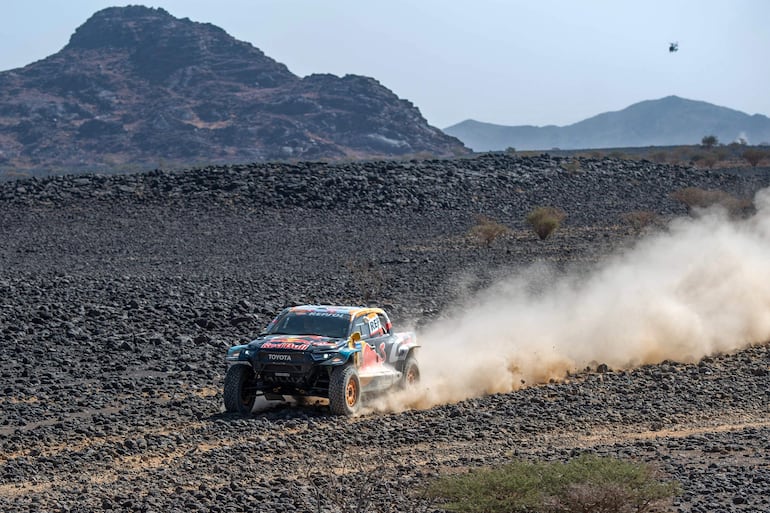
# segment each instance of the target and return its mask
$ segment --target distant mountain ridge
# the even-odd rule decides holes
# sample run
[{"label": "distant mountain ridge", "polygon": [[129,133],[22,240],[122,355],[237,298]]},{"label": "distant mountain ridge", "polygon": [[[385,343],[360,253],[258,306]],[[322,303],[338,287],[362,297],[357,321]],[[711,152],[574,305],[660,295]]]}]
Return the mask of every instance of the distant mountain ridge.
[{"label": "distant mountain ridge", "polygon": [[759,114],[749,115],[739,111],[700,101],[689,100],[675,96],[670,96],[655,100],[642,101],[617,112],[607,112],[567,126],[506,126],[467,120],[444,129],[445,132],[456,137],[475,151],[495,151],[512,147],[518,150],[576,149],[663,146],[700,143],[705,135],[715,135],[721,143],[729,143],[741,138],[752,144],[767,143],[770,139],[770,118]]},{"label": "distant mountain ridge", "polygon": [[66,47],[55,54],[21,68],[0,73],[0,169],[76,168],[105,166],[250,162],[280,159],[336,159],[388,157],[421,153],[442,156],[469,153],[460,141],[429,125],[414,104],[399,97],[371,77],[318,74],[300,78],[247,42],[238,41],[215,25],[176,18],[164,10],[131,5],[100,10],[75,31]]}]

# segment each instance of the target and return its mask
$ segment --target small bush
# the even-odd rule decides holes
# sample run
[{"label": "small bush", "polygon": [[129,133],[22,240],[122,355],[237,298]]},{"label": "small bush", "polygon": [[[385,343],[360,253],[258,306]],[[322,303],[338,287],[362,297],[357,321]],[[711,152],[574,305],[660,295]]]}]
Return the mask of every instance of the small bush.
[{"label": "small bush", "polygon": [[527,215],[526,220],[529,225],[531,225],[535,232],[542,241],[553,233],[560,225],[566,216],[562,210],[554,207],[537,207]]},{"label": "small bush", "polygon": [[741,215],[751,208],[752,203],[751,200],[743,199],[738,198],[724,191],[718,190],[710,190],[693,187],[689,187],[678,190],[671,194],[672,198],[685,204],[690,212],[695,208],[707,208],[716,205],[720,205],[726,209],[731,215],[736,216]]},{"label": "small bush", "polygon": [[470,235],[475,238],[476,238],[487,247],[491,247],[492,243],[499,237],[510,232],[510,228],[487,216],[481,215],[475,215],[476,224],[470,229]]},{"label": "small bush", "polygon": [[640,233],[645,227],[655,224],[658,220],[658,216],[656,213],[649,211],[632,211],[622,215],[622,220],[632,228],[636,233]]},{"label": "small bush", "polygon": [[583,170],[579,159],[573,158],[564,161],[561,165],[561,168],[568,172],[570,174],[576,174]]},{"label": "small bush", "polygon": [[701,143],[704,147],[708,148],[712,148],[718,144],[718,140],[716,136],[712,135],[708,135],[703,137]]},{"label": "small bush", "polygon": [[765,152],[761,150],[757,149],[746,149],[742,154],[743,159],[747,161],[752,167],[756,167],[766,156]]},{"label": "small bush", "polygon": [[465,475],[442,477],[430,484],[426,492],[427,496],[448,502],[441,506],[451,511],[477,513],[510,513],[527,512],[560,513],[641,513],[662,505],[681,491],[678,483],[662,481],[654,468],[647,464],[593,456],[582,456],[565,463],[540,463],[514,462],[499,468],[475,470]]},{"label": "small bush", "polygon": [[717,161],[717,159],[716,155],[705,155],[702,159],[700,163],[704,166],[709,168],[713,168]]}]

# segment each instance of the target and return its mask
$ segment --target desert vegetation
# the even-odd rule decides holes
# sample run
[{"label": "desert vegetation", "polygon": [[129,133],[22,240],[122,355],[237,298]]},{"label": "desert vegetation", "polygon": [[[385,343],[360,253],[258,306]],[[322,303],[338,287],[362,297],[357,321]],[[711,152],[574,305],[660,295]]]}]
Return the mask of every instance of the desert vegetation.
[{"label": "desert vegetation", "polygon": [[647,210],[635,210],[624,214],[620,217],[624,222],[633,229],[635,233],[640,234],[646,227],[653,226],[659,222],[659,216],[654,212]]},{"label": "desert vegetation", "polygon": [[750,148],[745,150],[742,154],[743,159],[747,162],[753,167],[757,167],[758,164],[769,156],[768,152],[758,149],[754,148]]},{"label": "desert vegetation", "polygon": [[712,135],[707,135],[702,138],[701,144],[706,148],[710,149],[714,147],[718,144],[718,140],[716,136]]},{"label": "desert vegetation", "polygon": [[685,205],[690,213],[716,205],[723,207],[733,216],[738,216],[744,214],[752,208],[752,200],[740,198],[721,190],[705,189],[694,187],[687,187],[673,192],[671,197]]},{"label": "desert vegetation", "polygon": [[579,158],[570,158],[561,164],[562,169],[572,174],[580,172],[582,168]]},{"label": "desert vegetation", "polygon": [[550,206],[541,206],[534,209],[527,214],[526,221],[542,241],[548,238],[552,233],[558,229],[562,221],[565,219],[566,215],[564,211],[558,208]]},{"label": "desert vegetation", "polygon": [[496,239],[510,232],[509,228],[496,220],[488,216],[479,214],[474,216],[475,223],[471,228],[469,232],[470,236],[482,243],[485,247],[489,248]]},{"label": "desert vegetation", "polygon": [[500,467],[479,469],[463,474],[443,477],[431,483],[427,495],[447,502],[441,506],[451,511],[474,513],[519,513],[529,512],[552,513],[643,513],[661,505],[680,492],[678,483],[662,480],[655,468],[647,464],[617,459],[585,455],[566,462],[534,462],[516,461]]}]

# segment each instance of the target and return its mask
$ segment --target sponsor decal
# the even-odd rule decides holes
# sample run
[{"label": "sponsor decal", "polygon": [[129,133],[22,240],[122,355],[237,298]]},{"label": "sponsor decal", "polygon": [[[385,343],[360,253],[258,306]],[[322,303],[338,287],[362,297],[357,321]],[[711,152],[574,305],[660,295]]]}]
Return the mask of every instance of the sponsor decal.
[{"label": "sponsor decal", "polygon": [[272,361],[291,361],[291,355],[289,354],[268,354],[268,359]]},{"label": "sponsor decal", "polygon": [[307,350],[311,345],[307,343],[285,342],[267,342],[261,345],[261,349],[282,349],[302,351]]},{"label": "sponsor decal", "polygon": [[379,318],[375,313],[374,317],[369,320],[368,323],[371,335],[372,334],[377,334],[381,328],[381,323]]},{"label": "sponsor decal", "polygon": [[344,313],[335,312],[327,311],[310,311],[305,313],[305,315],[316,317],[333,318],[344,318],[348,317],[348,314]]}]

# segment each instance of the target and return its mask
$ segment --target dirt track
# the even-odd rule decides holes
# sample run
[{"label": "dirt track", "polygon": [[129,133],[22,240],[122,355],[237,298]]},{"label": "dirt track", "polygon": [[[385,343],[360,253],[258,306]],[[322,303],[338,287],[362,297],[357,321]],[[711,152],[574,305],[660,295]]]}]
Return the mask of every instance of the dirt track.
[{"label": "dirt track", "polygon": [[[135,177],[131,183],[55,181],[46,184],[4,185],[0,193],[0,368],[3,390],[0,420],[0,509],[16,511],[316,511],[315,487],[344,482],[354,496],[361,482],[345,476],[365,470],[374,511],[411,511],[425,506],[411,492],[436,473],[504,461],[512,457],[562,459],[586,450],[654,462],[686,490],[672,508],[683,511],[758,511],[770,508],[770,462],[766,456],[770,431],[770,351],[764,345],[690,364],[671,362],[630,371],[586,372],[561,383],[545,384],[424,410],[369,414],[352,419],[331,417],[325,405],[276,405],[247,418],[222,414],[221,393],[225,348],[256,333],[280,307],[292,303],[361,303],[367,295],[393,312],[397,323],[421,325],[436,317],[465,292],[483,287],[501,273],[540,260],[559,268],[587,266],[636,237],[619,219],[620,213],[647,206],[665,218],[686,213],[664,192],[687,185],[720,188],[742,195],[768,185],[767,173],[720,175],[635,163],[591,162],[594,170],[575,175],[561,172],[558,161],[498,158],[494,160],[444,162],[422,169],[423,183],[399,182],[403,206],[355,208],[335,205],[339,180],[317,189],[316,208],[281,207],[279,198],[296,192],[227,186],[228,177],[203,171],[191,173],[197,188],[187,196],[174,194],[177,177]],[[538,241],[520,221],[531,205],[548,202],[566,209],[569,220],[553,239]],[[465,236],[477,212],[487,213],[512,226],[513,232],[486,249]],[[441,189],[441,181],[426,178],[452,167],[466,187]],[[341,495],[330,491],[322,506],[333,511]],[[410,174],[389,162],[382,173]],[[290,174],[299,184],[311,165]],[[363,268],[375,273],[377,279],[361,282]],[[354,189],[342,195],[371,194],[371,189]],[[632,178],[644,194],[628,193]],[[497,171],[492,179],[482,175],[491,166]],[[358,169],[342,167],[340,173],[360,174]]]}]

